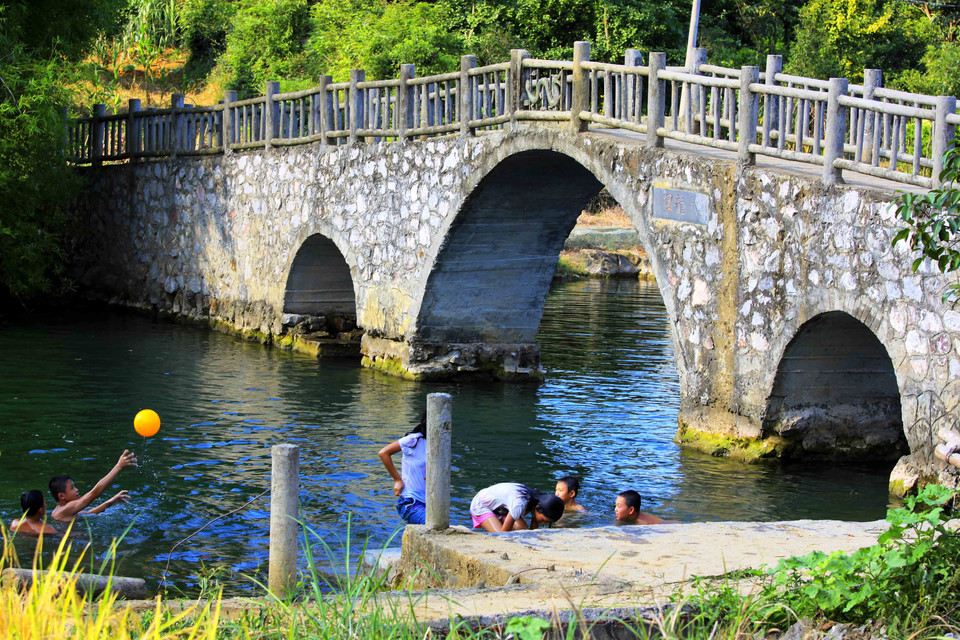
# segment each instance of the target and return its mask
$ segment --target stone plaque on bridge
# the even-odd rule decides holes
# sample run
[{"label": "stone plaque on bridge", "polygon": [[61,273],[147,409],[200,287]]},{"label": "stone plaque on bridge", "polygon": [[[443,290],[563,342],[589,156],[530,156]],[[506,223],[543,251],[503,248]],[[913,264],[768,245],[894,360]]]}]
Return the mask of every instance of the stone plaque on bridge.
[{"label": "stone plaque on bridge", "polygon": [[663,219],[692,224],[706,225],[710,216],[709,197],[705,194],[687,190],[664,188],[653,186],[653,217]]}]

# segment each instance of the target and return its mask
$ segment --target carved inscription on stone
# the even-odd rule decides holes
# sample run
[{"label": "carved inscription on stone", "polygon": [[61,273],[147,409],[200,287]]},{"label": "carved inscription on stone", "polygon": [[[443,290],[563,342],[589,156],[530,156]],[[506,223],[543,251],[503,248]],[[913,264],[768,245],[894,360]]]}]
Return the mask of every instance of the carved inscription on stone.
[{"label": "carved inscription on stone", "polygon": [[654,186],[652,195],[653,217],[667,220],[700,225],[707,225],[710,214],[709,199],[707,195],[702,193],[686,190],[663,188]]}]

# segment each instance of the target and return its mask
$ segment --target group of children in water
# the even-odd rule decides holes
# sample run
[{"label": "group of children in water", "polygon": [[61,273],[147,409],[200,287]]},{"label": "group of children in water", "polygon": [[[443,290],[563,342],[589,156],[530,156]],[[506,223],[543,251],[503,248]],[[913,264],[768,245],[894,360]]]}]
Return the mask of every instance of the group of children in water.
[{"label": "group of children in water", "polygon": [[[484,488],[473,497],[470,508],[473,527],[490,532],[498,532],[537,528],[541,525],[555,523],[566,513],[586,510],[576,501],[579,490],[579,480],[573,477],[565,477],[558,480],[553,494],[548,494],[519,483],[500,483]],[[411,524],[424,524],[426,515],[426,416],[424,412],[417,427],[400,439],[389,444],[379,451],[379,457],[393,480],[399,516]],[[49,490],[57,504],[50,516],[54,521],[69,522],[79,516],[97,514],[120,502],[128,502],[127,490],[121,491],[92,509],[89,505],[106,490],[125,467],[136,466],[137,460],[133,453],[125,450],[113,468],[89,491],[82,496],[69,476],[56,476],[49,481]],[[46,521],[46,504],[41,490],[30,490],[22,494],[20,500],[23,516],[11,522],[10,528],[13,532],[36,535],[58,533]],[[662,524],[671,522],[640,511],[642,498],[635,490],[626,490],[617,495],[614,510],[615,519],[620,522],[642,524]],[[400,472],[394,464],[393,455],[402,453]]]},{"label": "group of children in water", "polygon": [[[128,492],[123,490],[95,507],[88,508],[113,482],[118,474],[126,467],[136,466],[137,460],[132,452],[124,450],[117,463],[91,490],[81,496],[70,476],[56,476],[49,481],[48,486],[56,505],[50,516],[54,521],[69,522],[80,516],[97,514],[116,504],[129,502]],[[59,533],[46,521],[46,506],[42,491],[34,489],[25,492],[19,497],[23,516],[10,522],[11,532],[30,535],[53,534]]]},{"label": "group of children in water", "polygon": [[[490,532],[498,532],[537,528],[541,525],[555,523],[567,512],[586,511],[576,500],[579,490],[579,480],[568,476],[558,480],[553,494],[548,494],[519,483],[499,483],[480,490],[471,501],[470,511],[473,527]],[[426,511],[426,415],[424,412],[417,427],[403,437],[382,448],[378,454],[386,469],[394,481],[394,494],[398,497],[397,510],[402,519],[411,524],[424,524]],[[641,495],[633,490],[626,490],[617,495],[613,513],[618,522],[641,524],[666,524],[671,522],[640,511]],[[393,454],[402,453],[400,472],[394,465]]]}]

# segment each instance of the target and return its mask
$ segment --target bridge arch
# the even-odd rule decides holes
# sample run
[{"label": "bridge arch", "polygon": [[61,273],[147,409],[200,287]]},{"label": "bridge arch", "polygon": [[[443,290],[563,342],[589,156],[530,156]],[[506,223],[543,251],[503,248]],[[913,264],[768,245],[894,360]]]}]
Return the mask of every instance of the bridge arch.
[{"label": "bridge arch", "polygon": [[[422,273],[422,294],[412,315],[416,320],[412,340],[429,344],[478,343],[529,346],[537,353],[535,342],[546,297],[561,250],[585,205],[605,186],[632,220],[660,283],[659,261],[653,250],[642,202],[619,183],[608,158],[598,159],[573,144],[568,148],[554,137],[546,145],[539,141],[512,141],[493,150],[471,176],[466,198],[447,216],[430,253],[435,259]],[[675,330],[670,300],[660,289],[671,320],[671,328]],[[678,367],[682,357],[677,349]]]},{"label": "bridge arch", "polygon": [[784,349],[775,373],[763,421],[764,435],[785,438],[790,456],[841,458],[863,457],[874,460],[896,460],[907,451],[900,390],[896,371],[888,351],[873,330],[858,318],[844,311],[831,310],[818,313],[801,325]]},{"label": "bridge arch", "polygon": [[357,312],[355,285],[350,266],[344,255],[332,239],[321,233],[312,233],[302,240],[288,268],[284,294],[283,313],[310,315],[337,315],[350,317],[355,325]]}]

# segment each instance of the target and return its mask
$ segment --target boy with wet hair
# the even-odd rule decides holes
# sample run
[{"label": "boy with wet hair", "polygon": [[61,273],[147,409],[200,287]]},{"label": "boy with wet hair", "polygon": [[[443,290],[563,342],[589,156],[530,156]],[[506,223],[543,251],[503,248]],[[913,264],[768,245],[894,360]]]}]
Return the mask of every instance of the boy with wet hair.
[{"label": "boy with wet hair", "polygon": [[55,529],[45,522],[46,509],[42,492],[38,490],[30,490],[20,495],[20,502],[23,515],[20,519],[14,519],[10,525],[10,530],[21,534],[34,535],[48,535],[57,533]]},{"label": "boy with wet hair", "polygon": [[555,489],[555,495],[564,502],[564,510],[574,512],[585,511],[584,507],[575,501],[579,491],[580,482],[577,478],[571,476],[567,476],[559,479],[556,484]]},{"label": "boy with wet hair", "polygon": [[51,515],[56,520],[67,522],[71,521],[78,515],[92,515],[100,513],[111,506],[120,502],[128,503],[129,499],[127,490],[121,491],[96,507],[90,509],[86,508],[109,487],[122,469],[137,465],[136,455],[125,449],[118,461],[110,471],[88,492],[81,497],[72,479],[68,476],[57,476],[51,479],[49,483],[50,491],[57,504]]},{"label": "boy with wet hair", "polygon": [[676,521],[668,521],[652,515],[640,512],[641,502],[641,497],[639,493],[633,490],[627,490],[620,493],[616,500],[614,512],[617,521],[620,522],[634,524],[669,524],[676,523]]}]

